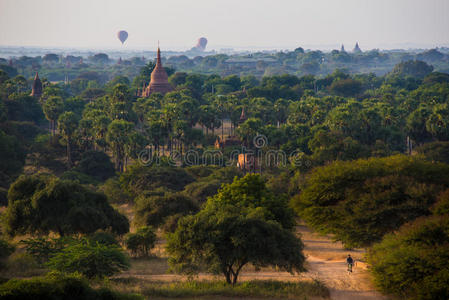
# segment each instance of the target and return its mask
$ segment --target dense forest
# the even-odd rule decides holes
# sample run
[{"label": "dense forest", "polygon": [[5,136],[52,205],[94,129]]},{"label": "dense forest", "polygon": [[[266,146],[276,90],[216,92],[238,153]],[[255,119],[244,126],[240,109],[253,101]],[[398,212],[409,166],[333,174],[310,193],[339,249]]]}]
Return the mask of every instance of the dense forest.
[{"label": "dense forest", "polygon": [[[179,56],[165,59],[166,69],[174,91],[142,98],[139,91],[148,83],[155,64],[138,58],[111,63],[106,54],[99,54],[87,59],[49,54],[43,57],[23,57],[9,61],[0,59],[0,197],[3,238],[0,242],[1,276],[5,282],[20,267],[37,272],[16,277],[43,275],[27,282],[16,280],[0,285],[0,295],[22,295],[18,292],[39,287],[65,298],[64,291],[75,286],[91,297],[128,297],[113,291],[91,287],[83,278],[106,278],[129,268],[129,257],[148,257],[158,241],[166,240],[166,254],[172,271],[189,274],[206,272],[223,275],[227,284],[236,285],[241,269],[250,264],[260,268],[270,266],[293,273],[305,271],[304,244],[295,234],[296,222],[303,222],[318,232],[331,235],[349,249],[359,247],[368,249],[367,259],[378,288],[386,293],[419,299],[447,299],[449,295],[449,257],[447,251],[449,238],[449,57],[434,49],[419,54],[370,52],[359,53],[307,51],[299,48],[291,52],[270,54],[271,60],[264,61],[259,54],[233,59],[224,55],[191,58]],[[244,152],[257,154],[253,168],[239,162],[236,156]],[[30,95],[36,70],[44,89],[39,97]]]}]

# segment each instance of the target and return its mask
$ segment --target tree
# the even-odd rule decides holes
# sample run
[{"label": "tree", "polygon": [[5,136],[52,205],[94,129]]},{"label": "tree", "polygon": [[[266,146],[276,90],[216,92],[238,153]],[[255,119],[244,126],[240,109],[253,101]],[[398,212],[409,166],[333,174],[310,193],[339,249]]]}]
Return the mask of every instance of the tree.
[{"label": "tree", "polygon": [[449,172],[449,165],[428,162],[417,158],[398,155],[385,158],[373,158],[348,162],[337,161],[327,166],[315,168],[309,175],[301,188],[301,193],[292,199],[292,205],[301,217],[314,229],[324,234],[333,234],[336,240],[340,240],[348,247],[366,247],[381,240],[385,234],[398,229],[402,225],[421,216],[429,215],[439,193],[449,186],[449,180],[443,174]]},{"label": "tree", "polygon": [[114,120],[109,124],[106,139],[110,145],[114,155],[115,163],[115,169],[122,173],[125,169],[125,152],[126,146],[129,142],[129,137],[134,127],[133,123],[123,120]]},{"label": "tree", "polygon": [[160,196],[156,195],[145,197],[142,196],[136,199],[135,212],[135,222],[138,224],[149,226],[159,227],[163,225],[168,217],[175,215],[182,215],[182,216],[194,213],[198,211],[198,206],[188,197],[180,193],[166,193]]},{"label": "tree", "polygon": [[208,200],[205,207],[219,207],[232,206],[243,210],[246,209],[256,209],[261,213],[262,213],[266,220],[272,220],[278,222],[285,229],[292,229],[295,223],[293,210],[289,207],[287,199],[275,195],[269,190],[267,188],[261,176],[257,174],[248,174],[241,178],[234,178],[233,182],[229,184],[223,185],[216,195]]},{"label": "tree", "polygon": [[67,149],[67,163],[69,168],[71,168],[73,163],[72,162],[71,150],[71,146],[74,135],[75,132],[78,126],[78,117],[72,112],[64,112],[59,116],[58,121],[58,126],[60,130],[62,136],[66,139]]},{"label": "tree", "polygon": [[[179,221],[178,227],[174,233],[168,235],[168,241],[167,250],[170,255],[169,263],[172,268],[178,271],[190,273],[197,273],[203,266],[210,272],[223,274],[228,284],[236,284],[241,270],[246,264],[250,263],[257,267],[274,266],[292,273],[304,271],[303,263],[305,259],[302,253],[303,243],[291,232],[284,229],[278,224],[274,222],[268,222],[256,217],[251,217],[251,211],[248,216],[237,211],[232,212],[225,210],[206,209],[193,216],[187,216]],[[256,210],[252,214],[257,215]]]},{"label": "tree", "polygon": [[64,109],[64,103],[62,98],[58,96],[50,96],[45,102],[43,106],[43,110],[46,118],[50,121],[50,129],[52,132],[53,137],[55,134],[56,127],[55,126],[55,122],[63,111]]},{"label": "tree", "polygon": [[108,155],[101,151],[92,151],[94,150],[83,153],[80,161],[76,168],[76,170],[100,180],[103,181],[115,175],[114,165],[112,164]]},{"label": "tree", "polygon": [[183,168],[163,166],[154,166],[148,167],[146,166],[134,165],[121,175],[120,180],[122,187],[134,197],[159,188],[163,188],[174,191],[182,191],[186,185],[194,181],[193,177],[186,172]]},{"label": "tree", "polygon": [[402,62],[396,65],[393,69],[391,73],[391,74],[403,76],[410,76],[422,79],[423,78],[425,77],[433,71],[433,66],[429,65],[426,63],[422,61],[416,60],[415,61],[411,60],[410,61]]},{"label": "tree", "polygon": [[361,92],[362,86],[360,81],[354,80],[349,78],[347,79],[337,80],[333,82],[329,88],[330,92],[334,93],[334,94],[348,97],[355,96]]},{"label": "tree", "polygon": [[449,255],[447,249],[449,241],[449,215],[443,215],[419,219],[402,227],[399,231],[385,236],[381,243],[374,245],[369,251],[367,256],[368,262],[371,266],[370,270],[374,277],[375,284],[383,291],[401,298],[414,299],[449,299]]},{"label": "tree", "polygon": [[122,248],[115,245],[108,245],[96,242],[93,242],[87,239],[81,239],[81,240],[73,242],[50,258],[47,266],[51,269],[69,273],[78,272],[89,278],[101,277],[101,278],[113,275],[129,268],[129,261]]},{"label": "tree", "polygon": [[45,176],[28,176],[22,175],[11,186],[8,193],[9,204],[6,213],[6,231],[9,235],[42,233],[55,232],[62,236],[69,234],[78,233],[86,234],[94,232],[99,229],[110,230],[118,234],[123,234],[129,231],[129,224],[127,218],[116,211],[108,202],[104,194],[91,191],[78,183]]},{"label": "tree", "polygon": [[154,231],[151,227],[144,226],[137,229],[137,233],[129,233],[126,237],[125,244],[127,249],[131,251],[133,255],[138,256],[138,255],[148,257],[150,251],[155,245],[156,239],[156,235]]}]

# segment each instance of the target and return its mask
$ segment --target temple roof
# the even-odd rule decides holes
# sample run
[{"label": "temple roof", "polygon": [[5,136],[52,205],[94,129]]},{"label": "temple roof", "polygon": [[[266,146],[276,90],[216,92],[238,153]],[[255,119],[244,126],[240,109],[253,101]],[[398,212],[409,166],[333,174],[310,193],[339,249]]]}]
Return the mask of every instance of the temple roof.
[{"label": "temple roof", "polygon": [[143,96],[148,96],[153,93],[156,92],[163,94],[164,94],[171,91],[173,87],[169,84],[168,80],[168,76],[165,70],[162,65],[161,57],[160,53],[160,49],[158,46],[156,65],[154,69],[151,74],[151,80],[148,86],[145,90]]},{"label": "temple roof", "polygon": [[42,94],[43,86],[42,88],[42,83],[39,77],[39,76],[37,71],[33,82],[31,96],[34,96],[39,98]]}]

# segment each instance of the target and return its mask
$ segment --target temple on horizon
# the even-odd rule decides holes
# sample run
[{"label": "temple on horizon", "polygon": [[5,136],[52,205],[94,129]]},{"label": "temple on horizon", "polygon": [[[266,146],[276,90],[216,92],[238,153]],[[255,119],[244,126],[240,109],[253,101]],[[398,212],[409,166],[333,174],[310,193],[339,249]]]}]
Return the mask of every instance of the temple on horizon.
[{"label": "temple on horizon", "polygon": [[31,96],[35,97],[39,99],[42,95],[43,91],[43,88],[42,83],[39,77],[38,72],[36,72],[32,87],[32,91],[30,95]]},{"label": "temple on horizon", "polygon": [[147,97],[154,93],[160,93],[164,95],[168,92],[174,90],[168,81],[168,76],[165,70],[162,65],[160,53],[160,49],[158,46],[156,65],[154,69],[151,74],[151,80],[147,87],[142,91],[142,96]]}]

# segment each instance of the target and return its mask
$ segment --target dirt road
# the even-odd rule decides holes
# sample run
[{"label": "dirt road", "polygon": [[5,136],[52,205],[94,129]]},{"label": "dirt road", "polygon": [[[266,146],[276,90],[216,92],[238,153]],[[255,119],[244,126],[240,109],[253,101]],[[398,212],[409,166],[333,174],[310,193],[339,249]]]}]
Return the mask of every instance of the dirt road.
[{"label": "dirt road", "polygon": [[[375,291],[368,274],[366,264],[362,262],[363,254],[363,250],[353,250],[349,252],[342,247],[341,243],[336,243],[327,238],[313,233],[305,226],[299,226],[298,231],[302,234],[302,239],[305,245],[305,253],[307,256],[307,267],[309,271],[305,276],[318,279],[325,283],[330,290],[332,299],[335,300],[383,300],[388,298]],[[348,273],[345,261],[347,254],[351,254],[357,261],[352,273]]]}]

